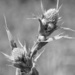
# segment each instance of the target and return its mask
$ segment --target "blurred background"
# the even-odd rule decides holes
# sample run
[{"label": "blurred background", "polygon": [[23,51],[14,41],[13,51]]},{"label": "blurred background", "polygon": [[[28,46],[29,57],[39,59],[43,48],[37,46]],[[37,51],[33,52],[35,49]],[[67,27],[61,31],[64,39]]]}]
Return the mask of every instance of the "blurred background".
[{"label": "blurred background", "polygon": [[[26,42],[28,48],[33,46],[34,41],[36,41],[36,36],[38,35],[38,31],[39,23],[37,20],[29,20],[25,19],[28,18],[32,17],[32,14],[38,15],[38,16],[42,14],[41,7],[41,5],[40,0],[0,0],[0,51],[6,53],[10,55],[11,54],[11,50],[7,36],[4,26],[5,26],[4,17],[3,19],[3,14],[5,14],[7,22],[8,27],[14,37],[17,43],[17,38],[19,38],[23,44]],[[45,51],[40,58],[39,58],[36,66],[38,71],[39,71],[40,75],[75,75],[75,40],[61,39],[60,40],[54,41],[53,41],[49,43],[44,47],[45,49]],[[63,26],[65,27],[69,27],[73,29],[75,29],[75,0],[60,0],[60,2],[59,7],[62,3],[63,4],[62,8],[60,10],[59,14],[62,18],[63,19],[59,24],[59,25],[63,22],[64,22]],[[0,75],[15,75],[15,68],[7,66],[10,64],[3,54],[0,53]],[[47,11],[49,8],[53,8],[56,7],[56,0],[42,0],[44,7]],[[71,31],[67,31],[61,30],[59,29],[50,36],[52,36],[56,35],[64,31],[65,33],[72,37],[75,37],[75,33]],[[40,49],[43,50],[43,49],[44,48]]]}]

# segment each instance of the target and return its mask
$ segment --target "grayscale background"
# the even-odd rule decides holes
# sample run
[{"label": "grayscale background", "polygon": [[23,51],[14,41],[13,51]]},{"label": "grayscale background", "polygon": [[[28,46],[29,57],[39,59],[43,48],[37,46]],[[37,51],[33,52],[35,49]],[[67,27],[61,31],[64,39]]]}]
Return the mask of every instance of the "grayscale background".
[{"label": "grayscale background", "polygon": [[[36,41],[36,36],[38,35],[38,31],[39,23],[37,20],[27,20],[26,18],[32,17],[32,14],[38,15],[38,16],[42,14],[41,7],[41,5],[40,0],[0,0],[0,51],[0,75],[15,75],[15,68],[7,66],[10,64],[3,54],[1,54],[1,52],[3,52],[10,55],[11,54],[11,50],[7,36],[4,26],[5,26],[4,17],[3,19],[3,14],[5,14],[7,22],[8,27],[14,37],[17,43],[17,36],[20,39],[23,44],[24,44],[24,40],[26,43],[28,48],[33,46],[34,41]],[[43,50],[45,48],[45,51],[39,59],[38,58],[37,65],[36,65],[38,72],[39,70],[40,75],[75,75],[75,40],[61,39],[60,40],[54,41],[53,41],[49,43],[43,48],[40,50]],[[59,14],[62,18],[63,20],[57,25],[61,25],[62,22],[64,22],[63,26],[73,28],[71,29],[75,29],[75,0],[60,0],[60,2],[59,7],[61,4],[63,5],[61,9],[60,10]],[[47,11],[49,8],[53,8],[56,7],[56,0],[42,0],[44,7]],[[64,31],[64,32],[70,36],[75,37],[75,33],[71,31],[67,31],[61,30],[59,29],[50,36],[52,36],[56,35]]]}]

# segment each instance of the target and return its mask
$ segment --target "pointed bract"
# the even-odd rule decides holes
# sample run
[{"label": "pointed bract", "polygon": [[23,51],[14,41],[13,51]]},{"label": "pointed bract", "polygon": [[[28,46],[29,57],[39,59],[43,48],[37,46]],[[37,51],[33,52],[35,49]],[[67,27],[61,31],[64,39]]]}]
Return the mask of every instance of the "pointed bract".
[{"label": "pointed bract", "polygon": [[24,49],[25,53],[26,54],[27,54],[26,43],[24,41],[24,47],[18,38],[18,41],[21,47]]},{"label": "pointed bract", "polygon": [[43,5],[42,0],[41,1],[41,8],[43,15],[45,12],[45,10]]},{"label": "pointed bract", "polygon": [[11,57],[11,56],[8,55],[2,52],[1,52],[9,61],[13,61]]},{"label": "pointed bract", "polygon": [[23,49],[23,46],[18,37],[18,42]]},{"label": "pointed bract", "polygon": [[27,53],[26,43],[24,41],[24,43],[23,50],[24,48],[26,55]]},{"label": "pointed bract", "polygon": [[57,0],[56,9],[57,10],[59,11],[61,9],[62,5],[59,6],[59,0]]}]

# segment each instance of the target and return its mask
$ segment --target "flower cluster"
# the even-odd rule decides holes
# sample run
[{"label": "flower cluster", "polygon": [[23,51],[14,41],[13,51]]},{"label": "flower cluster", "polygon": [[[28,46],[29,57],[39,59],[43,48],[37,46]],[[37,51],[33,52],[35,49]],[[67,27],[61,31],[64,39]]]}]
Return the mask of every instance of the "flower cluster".
[{"label": "flower cluster", "polygon": [[41,3],[41,7],[43,14],[41,17],[38,17],[34,16],[37,17],[33,19],[38,19],[39,23],[40,23],[40,27],[38,33],[39,31],[39,34],[37,38],[37,40],[34,44],[30,50],[30,51],[27,50],[26,45],[23,46],[19,40],[18,38],[18,43],[19,43],[21,47],[18,47],[17,44],[14,39],[12,35],[7,26],[6,19],[6,18],[4,15],[5,23],[6,27],[5,28],[7,33],[11,48],[12,49],[11,54],[10,56],[2,52],[10,61],[12,64],[10,64],[16,68],[16,75],[26,75],[24,74],[31,75],[39,75],[39,73],[35,67],[37,60],[41,55],[44,51],[44,50],[39,53],[38,51],[48,43],[51,41],[57,40],[62,38],[73,39],[75,38],[71,37],[67,36],[69,35],[61,35],[65,33],[63,32],[61,33],[52,37],[49,37],[56,29],[61,28],[66,30],[70,30],[75,31],[69,28],[61,27],[60,27],[56,24],[58,23],[60,19],[59,14],[59,10],[61,7],[61,5],[58,9],[59,0],[57,0],[57,3],[56,8],[50,9],[46,11],[44,10],[42,2]]}]

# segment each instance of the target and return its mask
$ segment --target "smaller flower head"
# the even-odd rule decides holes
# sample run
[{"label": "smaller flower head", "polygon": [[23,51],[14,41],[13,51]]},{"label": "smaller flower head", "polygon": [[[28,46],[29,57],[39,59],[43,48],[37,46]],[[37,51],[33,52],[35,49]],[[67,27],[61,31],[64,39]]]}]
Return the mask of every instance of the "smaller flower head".
[{"label": "smaller flower head", "polygon": [[23,58],[21,57],[25,56],[25,51],[21,48],[14,48],[11,54],[11,56],[12,60],[16,61],[17,60],[20,58]]}]

